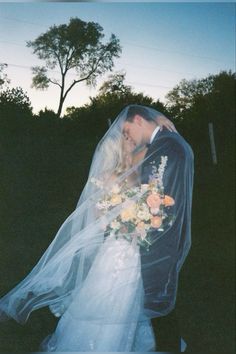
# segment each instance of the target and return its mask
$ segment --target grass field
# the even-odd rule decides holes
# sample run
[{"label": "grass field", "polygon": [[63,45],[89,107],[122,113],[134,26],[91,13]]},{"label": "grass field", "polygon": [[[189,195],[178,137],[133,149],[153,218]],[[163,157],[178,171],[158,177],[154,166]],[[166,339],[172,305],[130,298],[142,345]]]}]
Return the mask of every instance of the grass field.
[{"label": "grass field", "polygon": [[[54,237],[59,227],[75,207],[87,176],[95,141],[79,140],[73,143],[48,141],[48,139],[34,140],[28,137],[18,136],[12,137],[2,136],[0,148],[1,163],[0,186],[1,197],[0,264],[0,298],[28,274]],[[234,221],[234,192],[233,188],[234,176],[230,159],[219,162],[218,166],[213,166],[210,161],[206,164],[201,163],[200,157],[195,155],[195,176],[192,225],[192,247],[181,272],[176,306],[180,323],[182,336],[188,344],[188,353],[234,353],[234,250],[235,246]],[[32,313],[27,323],[23,327],[13,320],[0,324],[0,352],[33,352],[38,350],[38,346],[44,337],[54,331],[57,321],[46,307]]]}]

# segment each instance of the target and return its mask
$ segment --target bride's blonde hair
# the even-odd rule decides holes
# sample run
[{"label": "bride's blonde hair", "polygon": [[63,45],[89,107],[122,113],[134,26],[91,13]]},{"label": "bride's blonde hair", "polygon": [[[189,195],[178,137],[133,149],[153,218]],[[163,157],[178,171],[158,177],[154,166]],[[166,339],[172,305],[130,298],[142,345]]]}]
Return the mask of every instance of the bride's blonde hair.
[{"label": "bride's blonde hair", "polygon": [[121,134],[118,136],[112,137],[108,137],[104,142],[102,146],[103,152],[106,157],[103,162],[104,164],[103,168],[104,172],[116,174],[117,176],[123,173],[129,166],[127,162],[127,156],[125,151],[124,150],[124,138]]}]

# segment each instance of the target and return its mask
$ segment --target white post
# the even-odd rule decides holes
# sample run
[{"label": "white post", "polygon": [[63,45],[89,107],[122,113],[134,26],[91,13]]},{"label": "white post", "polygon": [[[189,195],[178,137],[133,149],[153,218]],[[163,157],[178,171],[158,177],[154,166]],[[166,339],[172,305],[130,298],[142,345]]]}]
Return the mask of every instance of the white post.
[{"label": "white post", "polygon": [[208,125],[209,131],[209,135],[211,148],[211,152],[213,164],[217,164],[217,160],[216,149],[214,137],[213,123],[209,123]]},{"label": "white post", "polygon": [[111,120],[112,119],[108,118],[108,125],[110,128],[111,124]]}]

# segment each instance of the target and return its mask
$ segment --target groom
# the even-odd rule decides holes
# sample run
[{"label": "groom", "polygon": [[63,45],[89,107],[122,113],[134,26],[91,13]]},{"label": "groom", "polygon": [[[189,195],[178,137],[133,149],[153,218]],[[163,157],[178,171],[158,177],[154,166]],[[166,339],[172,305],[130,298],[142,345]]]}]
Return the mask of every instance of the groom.
[{"label": "groom", "polygon": [[151,237],[156,240],[150,247],[149,252],[141,250],[142,276],[145,293],[144,306],[147,316],[151,317],[152,324],[156,340],[156,351],[161,351],[174,352],[181,351],[181,338],[175,306],[177,292],[179,271],[182,266],[190,248],[191,242],[191,214],[193,179],[194,168],[193,163],[194,158],[192,150],[188,143],[176,132],[172,132],[165,128],[161,130],[153,118],[153,112],[147,107],[136,105],[130,105],[127,114],[123,127],[123,133],[126,139],[130,140],[136,148],[146,145],[148,149],[143,161],[141,171],[141,183],[145,184],[148,183],[153,171],[153,166],[158,169],[162,156],[168,156],[166,168],[163,175],[164,193],[174,198],[175,204],[171,207],[174,211],[175,219],[170,227],[166,230],[162,232],[158,231],[153,231]]}]

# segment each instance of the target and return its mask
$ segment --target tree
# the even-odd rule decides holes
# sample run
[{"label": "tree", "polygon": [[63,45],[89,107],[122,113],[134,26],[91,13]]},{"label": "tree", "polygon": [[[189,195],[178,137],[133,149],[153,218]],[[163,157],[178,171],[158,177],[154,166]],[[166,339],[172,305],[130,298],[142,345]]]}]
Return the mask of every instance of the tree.
[{"label": "tree", "polygon": [[205,95],[212,91],[214,81],[214,77],[215,76],[211,75],[206,78],[198,80],[194,79],[192,80],[188,80],[184,79],[180,81],[180,83],[173,88],[166,96],[167,100],[167,107],[175,119],[181,121],[183,118],[183,112],[191,108],[197,98]]},{"label": "tree", "polygon": [[[181,122],[186,119],[190,112],[193,113],[193,110],[198,108],[202,104],[203,104],[205,112],[210,109],[212,113],[214,111],[213,106],[216,106],[216,102],[220,102],[225,95],[224,101],[231,102],[231,106],[234,107],[232,103],[234,99],[235,91],[235,83],[236,75],[230,69],[229,72],[223,71],[218,74],[214,75],[210,75],[205,78],[197,80],[196,79],[188,81],[184,79],[177,85],[166,95],[167,101],[166,105],[168,109],[176,120]],[[210,108],[210,102],[214,99],[214,105]]]},{"label": "tree", "polygon": [[[46,89],[51,84],[57,85],[60,89],[60,97],[57,115],[60,117],[63,105],[68,94],[75,85],[83,81],[90,86],[95,86],[97,77],[103,74],[107,71],[111,71],[114,64],[113,59],[120,56],[121,48],[118,40],[113,33],[108,42],[104,44],[102,43],[103,33],[103,29],[98,23],[81,21],[79,18],[71,18],[69,24],[63,24],[58,26],[54,25],[46,32],[38,37],[33,41],[28,41],[27,46],[33,48],[33,53],[37,55],[39,59],[46,61],[45,66],[40,67],[38,66],[32,68],[33,72],[33,79],[32,86],[38,89]],[[48,69],[52,70],[59,66],[60,80],[55,79],[50,77],[48,73]],[[76,78],[67,85],[66,80],[68,72],[75,70]]]},{"label": "tree", "polygon": [[110,93],[110,94],[114,94],[114,93],[118,95],[130,94],[132,90],[131,87],[132,86],[127,85],[124,83],[125,77],[125,72],[117,72],[117,73],[109,75],[108,80],[103,83],[102,85],[99,89],[99,96],[101,96]]},{"label": "tree", "polygon": [[2,89],[4,85],[6,85],[10,83],[10,80],[7,75],[4,71],[7,67],[7,64],[5,63],[0,63],[0,89]]},{"label": "tree", "polygon": [[25,93],[21,87],[14,88],[7,88],[0,91],[0,130],[2,134],[9,138],[8,133],[12,134],[13,133],[17,135],[21,132],[26,136],[27,134],[31,135],[31,130],[33,123],[33,118],[32,107],[28,96],[26,92]]},{"label": "tree", "polygon": [[[158,110],[164,113],[166,110],[163,104],[158,100],[155,102],[152,97],[148,96],[141,92],[136,94],[131,86],[125,84],[125,73],[126,72],[122,71],[108,76],[108,80],[105,81],[99,89],[98,95],[94,97],[90,97],[90,104],[85,105],[85,109],[90,107],[93,111],[99,108],[102,108],[102,111],[107,111],[108,114],[114,111],[114,116],[118,109],[130,104],[138,104],[152,106]],[[67,110],[67,113],[72,112],[71,110]]]},{"label": "tree", "polygon": [[19,111],[32,114],[32,108],[30,100],[26,93],[25,93],[21,87],[17,87],[15,88],[8,88],[0,93],[0,107],[8,107],[13,108]]},{"label": "tree", "polygon": [[214,136],[219,164],[223,163],[225,170],[227,165],[232,166],[232,159],[234,155],[235,147],[235,124],[236,108],[235,104],[236,100],[235,93],[236,74],[229,70],[229,72],[223,71],[215,75],[210,75],[203,79],[188,81],[183,81],[168,94],[169,100],[167,104],[172,113],[177,128],[191,144],[196,156],[197,165],[211,163],[211,152],[209,138],[209,123],[213,123],[214,131]]},{"label": "tree", "polygon": [[40,121],[43,122],[53,123],[58,121],[58,117],[56,113],[52,110],[51,109],[47,109],[47,107],[46,106],[44,110],[40,110],[36,116],[35,114],[35,118]]}]

